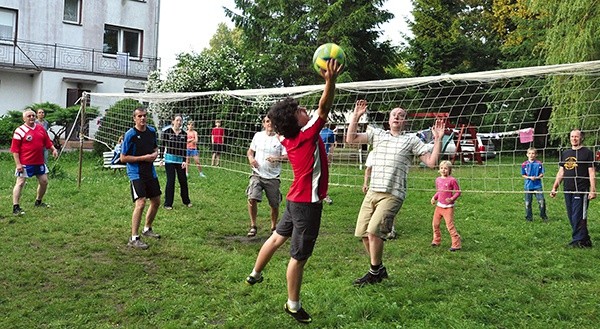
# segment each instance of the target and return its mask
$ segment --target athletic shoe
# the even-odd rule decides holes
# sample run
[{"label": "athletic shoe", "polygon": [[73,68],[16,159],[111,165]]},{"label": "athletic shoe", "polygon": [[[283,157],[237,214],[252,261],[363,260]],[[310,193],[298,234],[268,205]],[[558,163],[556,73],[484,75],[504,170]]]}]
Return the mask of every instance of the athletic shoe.
[{"label": "athletic shoe", "polygon": [[247,285],[251,285],[251,286],[257,283],[259,283],[263,282],[264,278],[262,275],[258,278],[252,277],[254,276],[249,275],[246,279],[245,281]]},{"label": "athletic shoe", "polygon": [[330,195],[326,195],[326,198],[325,196],[324,202],[325,202],[330,205],[334,202],[333,201],[329,196]]},{"label": "athletic shoe", "polygon": [[199,175],[201,178],[206,178],[206,175],[202,172],[200,172]]},{"label": "athletic shoe", "polygon": [[397,234],[394,227],[393,226],[391,232],[389,232],[386,236],[386,240],[392,240],[397,238]]},{"label": "athletic shoe", "polygon": [[148,249],[148,245],[141,241],[138,236],[138,238],[134,240],[130,238],[129,242],[128,242],[127,246],[132,248],[145,250]]},{"label": "athletic shoe", "polygon": [[381,282],[383,279],[388,278],[388,274],[386,268],[382,267],[378,272],[377,274],[372,273],[371,271],[367,272],[367,274],[360,278],[354,281],[354,285],[361,286],[365,285],[366,284],[373,284]]},{"label": "athletic shoe", "polygon": [[171,206],[164,206],[164,209],[167,210],[173,210],[173,207]]},{"label": "athletic shoe", "polygon": [[17,205],[14,205],[13,208],[13,215],[20,216],[18,215],[23,215],[25,214],[24,210]]},{"label": "athletic shoe", "polygon": [[186,207],[191,208],[193,206],[192,203],[188,203],[190,204],[186,204]]},{"label": "athletic shoe", "polygon": [[301,307],[299,310],[295,311],[290,310],[286,302],[284,305],[284,310],[289,314],[296,320],[301,323],[307,324],[311,322],[312,320],[311,316]]},{"label": "athletic shoe", "polygon": [[39,201],[35,201],[34,205],[35,207],[44,208],[48,208],[51,206],[43,202]]},{"label": "athletic shoe", "polygon": [[452,252],[458,251],[462,249],[460,248],[449,248],[449,251]]},{"label": "athletic shoe", "polygon": [[142,232],[142,235],[148,237],[159,239],[160,239],[161,236],[158,234],[154,233],[152,229],[151,228],[146,231]]}]

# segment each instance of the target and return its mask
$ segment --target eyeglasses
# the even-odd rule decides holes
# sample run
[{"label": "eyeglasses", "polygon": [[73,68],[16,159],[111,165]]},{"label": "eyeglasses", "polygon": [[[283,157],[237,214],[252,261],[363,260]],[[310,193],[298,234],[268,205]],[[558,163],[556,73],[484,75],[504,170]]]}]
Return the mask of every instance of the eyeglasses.
[{"label": "eyeglasses", "polygon": [[30,114],[26,115],[26,117],[35,117],[35,115],[33,114]]}]

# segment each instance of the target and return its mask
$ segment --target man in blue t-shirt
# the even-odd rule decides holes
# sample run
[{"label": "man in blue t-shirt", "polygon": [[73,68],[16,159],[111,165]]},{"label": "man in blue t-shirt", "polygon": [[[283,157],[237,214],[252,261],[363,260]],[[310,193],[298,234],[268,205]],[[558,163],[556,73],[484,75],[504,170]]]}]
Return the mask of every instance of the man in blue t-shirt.
[{"label": "man in blue t-shirt", "polygon": [[592,247],[592,242],[588,232],[587,223],[587,211],[589,204],[589,200],[596,198],[595,172],[594,165],[594,155],[592,151],[582,145],[584,135],[581,130],[575,129],[570,132],[570,138],[571,148],[563,151],[560,158],[559,169],[550,194],[551,197],[555,197],[560,184],[564,179],[564,187],[563,185],[567,213],[572,229],[572,239],[569,245],[573,247],[586,248]]},{"label": "man in blue t-shirt", "polygon": [[533,195],[535,195],[539,206],[540,216],[544,222],[547,222],[546,207],[542,187],[542,178],[544,175],[544,168],[541,162],[536,159],[537,155],[537,150],[531,146],[527,151],[527,158],[529,159],[522,163],[521,168],[521,174],[524,179],[525,200],[526,216],[527,221],[533,221],[532,204]]},{"label": "man in blue t-shirt", "polygon": [[161,190],[155,168],[153,164],[158,155],[158,147],[156,130],[152,127],[147,125],[147,111],[143,108],[134,109],[133,118],[135,126],[127,131],[123,141],[120,158],[122,163],[126,163],[127,171],[128,176],[131,182],[130,186],[131,190],[132,199],[135,205],[132,216],[132,224],[131,237],[127,245],[130,247],[140,249],[147,249],[148,245],[141,241],[139,234],[139,228],[143,211],[145,207],[146,199],[150,199],[150,205],[146,214],[145,226],[141,234],[147,237],[160,238],[160,236],[152,231],[152,224],[156,216],[160,203]]}]

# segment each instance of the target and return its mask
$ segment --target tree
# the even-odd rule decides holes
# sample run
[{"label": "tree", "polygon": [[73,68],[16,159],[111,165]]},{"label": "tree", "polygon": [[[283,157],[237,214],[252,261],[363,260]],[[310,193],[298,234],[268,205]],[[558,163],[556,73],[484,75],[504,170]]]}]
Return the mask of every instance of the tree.
[{"label": "tree", "polygon": [[[596,35],[600,28],[600,8],[596,0],[574,0],[570,1],[550,0],[534,0],[532,8],[541,14],[548,17],[549,27],[545,37],[546,51],[546,64],[557,64],[589,61],[600,59],[600,41]],[[600,124],[600,117],[587,115],[591,113],[600,113],[600,109],[597,76],[576,75],[570,77],[556,76],[549,80],[545,92],[553,106],[550,122],[550,129],[553,139],[561,140],[565,145],[568,140],[567,132],[575,128],[586,130],[598,131]],[[600,136],[595,136],[597,141]]]},{"label": "tree", "polygon": [[413,10],[414,22],[408,22],[414,37],[408,40],[409,48],[407,49],[412,69],[415,76],[425,76],[471,72],[490,70],[498,68],[500,59],[499,44],[499,39],[492,27],[492,0],[413,0]]},{"label": "tree", "polygon": [[392,19],[394,15],[380,8],[384,0],[295,0],[283,1],[261,0],[235,0],[235,4],[240,13],[225,8],[226,13],[242,31],[246,54],[257,62],[262,69],[264,86],[289,86],[322,83],[322,79],[312,69],[312,54],[320,44],[331,42],[337,43],[344,49],[347,56],[346,71],[339,77],[338,82],[383,79],[389,77],[385,68],[396,65],[396,57],[394,49],[389,42],[377,42],[381,31],[377,29],[378,25]]}]

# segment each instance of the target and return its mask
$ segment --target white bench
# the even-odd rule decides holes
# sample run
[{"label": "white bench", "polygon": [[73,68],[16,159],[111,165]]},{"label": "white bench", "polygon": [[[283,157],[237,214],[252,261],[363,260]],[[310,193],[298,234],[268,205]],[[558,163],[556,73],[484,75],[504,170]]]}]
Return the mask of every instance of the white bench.
[{"label": "white bench", "polygon": [[[111,162],[113,158],[114,154],[112,151],[106,151],[108,152],[103,152],[103,168],[110,169],[118,170],[126,168],[126,164],[112,164]],[[162,157],[157,157],[154,162],[154,166],[160,166],[160,162],[162,161]]]}]

